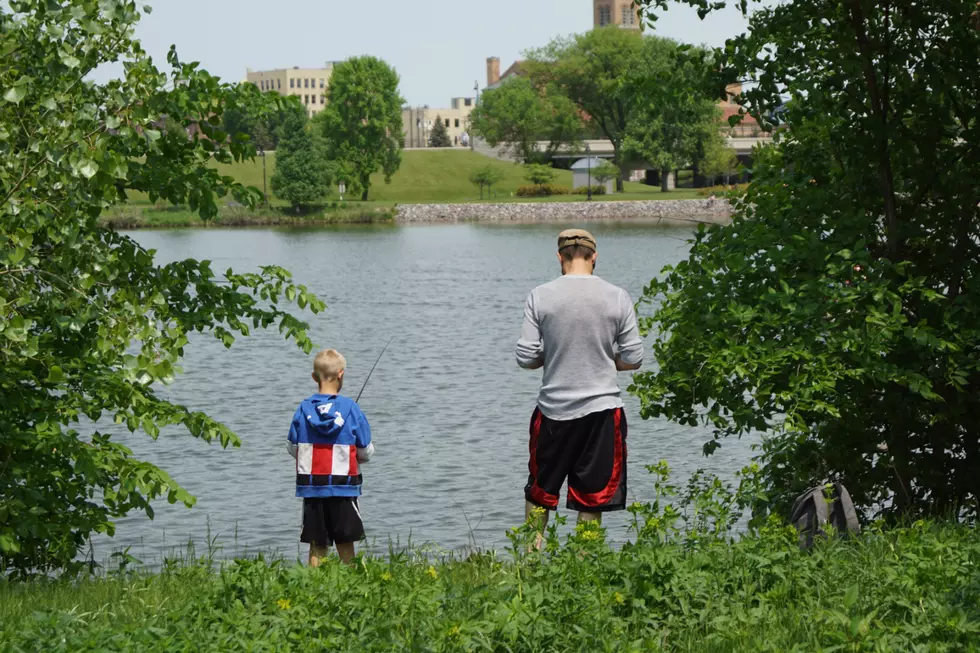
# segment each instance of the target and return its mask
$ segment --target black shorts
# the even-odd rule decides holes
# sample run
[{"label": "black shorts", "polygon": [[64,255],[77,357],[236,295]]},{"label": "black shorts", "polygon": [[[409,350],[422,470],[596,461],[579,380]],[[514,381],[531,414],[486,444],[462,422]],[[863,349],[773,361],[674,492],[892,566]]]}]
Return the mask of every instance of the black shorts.
[{"label": "black shorts", "polygon": [[525,491],[527,501],[549,510],[557,509],[561,488],[567,476],[568,480],[567,509],[598,513],[625,509],[627,484],[626,419],[622,408],[596,412],[574,420],[558,421],[546,418],[537,407],[531,417],[529,479]]},{"label": "black shorts", "polygon": [[301,537],[301,542],[325,547],[335,544],[349,544],[362,540],[365,535],[357,499],[352,497],[331,497],[329,498],[304,498],[303,509],[303,523]]}]

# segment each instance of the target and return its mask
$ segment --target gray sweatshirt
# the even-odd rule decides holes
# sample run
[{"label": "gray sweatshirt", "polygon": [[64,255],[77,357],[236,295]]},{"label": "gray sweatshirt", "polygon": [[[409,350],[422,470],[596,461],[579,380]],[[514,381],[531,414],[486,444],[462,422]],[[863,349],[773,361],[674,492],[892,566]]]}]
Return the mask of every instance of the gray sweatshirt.
[{"label": "gray sweatshirt", "polygon": [[529,369],[543,362],[544,369],[538,404],[545,417],[562,421],[576,419],[594,412],[622,407],[615,361],[617,355],[624,363],[634,365],[642,362],[644,347],[639,335],[633,304],[627,292],[593,275],[566,275],[532,290],[527,299],[523,326],[516,352],[518,365]]}]

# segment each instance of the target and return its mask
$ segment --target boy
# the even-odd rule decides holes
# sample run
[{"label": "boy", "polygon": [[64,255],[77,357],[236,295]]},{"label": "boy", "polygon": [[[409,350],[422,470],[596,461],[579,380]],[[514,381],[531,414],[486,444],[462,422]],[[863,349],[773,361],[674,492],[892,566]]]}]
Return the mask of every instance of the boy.
[{"label": "boy", "polygon": [[354,543],[365,537],[357,499],[361,494],[362,478],[357,464],[367,462],[374,452],[369,424],[356,402],[339,394],[343,384],[346,362],[341,354],[332,349],[322,351],[315,357],[312,378],[318,385],[318,392],[302,402],[294,415],[288,437],[288,450],[296,460],[296,496],[304,498],[303,523],[301,542],[310,544],[309,565],[316,568],[326,555],[331,544],[335,544],[340,558],[344,563],[351,564],[355,554]]}]

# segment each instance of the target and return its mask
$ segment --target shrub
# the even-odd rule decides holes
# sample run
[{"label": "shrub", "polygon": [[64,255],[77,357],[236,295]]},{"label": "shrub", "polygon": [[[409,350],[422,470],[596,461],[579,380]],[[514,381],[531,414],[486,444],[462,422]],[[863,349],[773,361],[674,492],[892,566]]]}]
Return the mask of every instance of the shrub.
[{"label": "shrub", "polygon": [[719,185],[697,189],[697,194],[702,197],[728,197],[733,195],[738,196],[742,196],[748,191],[749,184],[736,184],[734,185]]},{"label": "shrub", "polygon": [[567,195],[571,192],[568,188],[551,184],[537,184],[535,185],[519,187],[516,192],[517,197],[542,197],[558,195]]},{"label": "shrub", "polygon": [[[592,195],[604,195],[608,192],[604,185],[593,185],[592,188]],[[572,193],[576,195],[588,195],[589,187],[587,186],[583,186],[573,190]]]},{"label": "shrub", "polygon": [[554,169],[547,165],[535,164],[527,164],[525,167],[525,179],[533,185],[549,185],[555,180],[557,173]]}]

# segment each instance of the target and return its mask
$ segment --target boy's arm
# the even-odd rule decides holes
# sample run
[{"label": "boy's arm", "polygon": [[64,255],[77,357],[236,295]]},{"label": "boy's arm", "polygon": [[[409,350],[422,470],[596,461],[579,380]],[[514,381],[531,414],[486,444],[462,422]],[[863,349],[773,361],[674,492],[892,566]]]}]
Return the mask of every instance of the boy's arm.
[{"label": "boy's arm", "polygon": [[299,411],[297,411],[292,420],[287,440],[287,450],[294,459],[298,457],[298,432],[297,428]]},{"label": "boy's arm", "polygon": [[366,417],[357,406],[353,412],[356,421],[354,429],[357,457],[358,463],[365,463],[369,461],[373,455],[375,450],[372,441],[370,426]]}]

